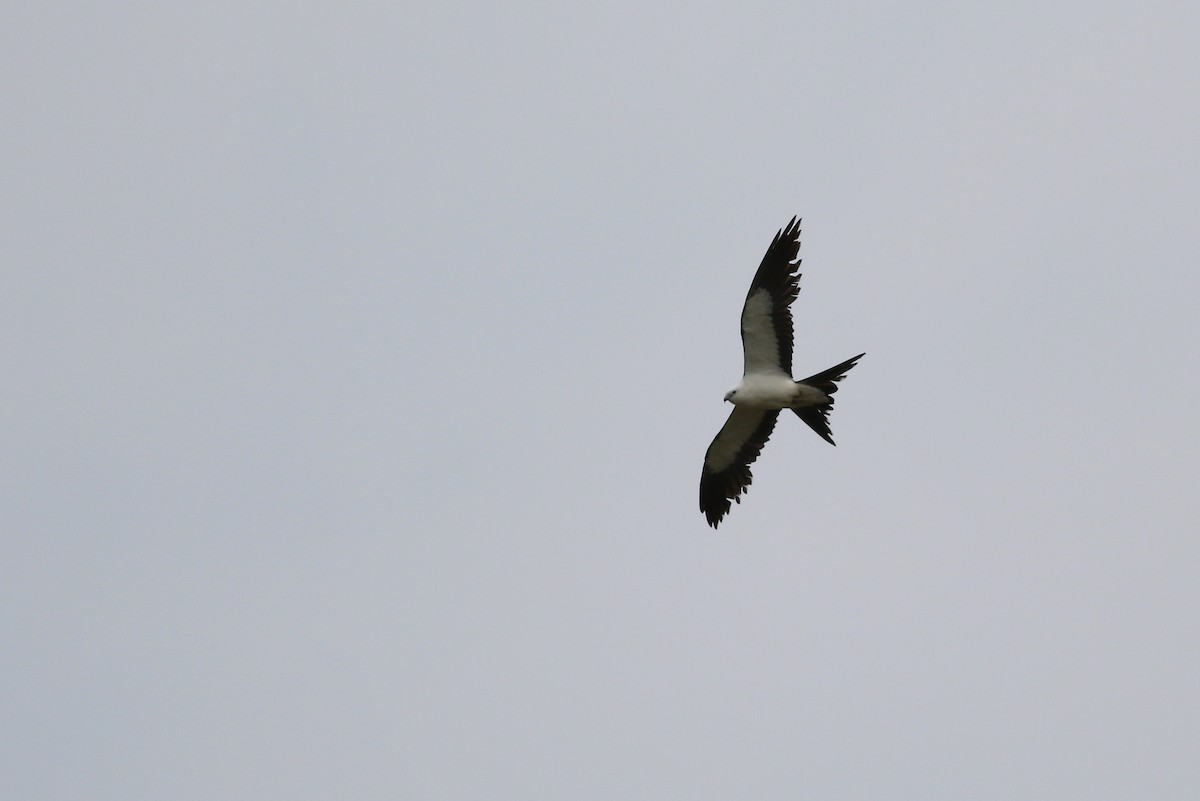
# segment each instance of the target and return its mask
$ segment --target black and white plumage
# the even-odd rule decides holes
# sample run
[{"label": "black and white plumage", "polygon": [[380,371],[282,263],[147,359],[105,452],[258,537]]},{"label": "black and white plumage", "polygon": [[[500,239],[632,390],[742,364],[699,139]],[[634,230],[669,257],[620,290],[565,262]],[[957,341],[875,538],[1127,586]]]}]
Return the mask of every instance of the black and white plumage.
[{"label": "black and white plumage", "polygon": [[781,409],[790,409],[827,442],[834,445],[828,421],[838,383],[865,353],[800,381],[792,379],[793,324],[790,308],[799,291],[799,218],[793,218],[787,227],[777,233],[753,279],[742,310],[741,325],[744,359],[744,379],[724,397],[735,407],[706,452],[700,483],[699,504],[710,526],[716,527],[752,482],[751,466],[772,433]]}]

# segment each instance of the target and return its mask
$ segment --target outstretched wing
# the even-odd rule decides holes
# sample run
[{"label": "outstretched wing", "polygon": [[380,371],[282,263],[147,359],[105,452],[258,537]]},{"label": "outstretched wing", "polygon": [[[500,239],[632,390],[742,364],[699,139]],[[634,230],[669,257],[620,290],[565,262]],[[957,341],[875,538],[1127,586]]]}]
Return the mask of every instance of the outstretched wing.
[{"label": "outstretched wing", "polygon": [[798,259],[800,228],[800,220],[794,217],[787,227],[777,233],[753,279],[741,314],[741,332],[743,344],[745,374],[781,372],[791,377],[793,342],[793,324],[790,308],[799,291]]},{"label": "outstretched wing", "polygon": [[780,410],[751,408],[736,406],[706,452],[700,484],[699,501],[701,511],[705,514],[710,526],[716,528],[731,506],[731,501],[740,502],[740,496],[753,481],[749,466],[758,456],[773,430]]}]

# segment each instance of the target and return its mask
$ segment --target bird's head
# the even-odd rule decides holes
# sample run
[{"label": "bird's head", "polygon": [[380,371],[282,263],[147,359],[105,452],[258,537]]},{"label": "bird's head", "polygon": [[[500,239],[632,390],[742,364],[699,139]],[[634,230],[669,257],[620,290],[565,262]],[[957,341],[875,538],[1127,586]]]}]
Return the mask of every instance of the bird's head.
[{"label": "bird's head", "polygon": [[737,390],[733,389],[726,393],[724,397],[724,401],[732,403],[736,396]]}]

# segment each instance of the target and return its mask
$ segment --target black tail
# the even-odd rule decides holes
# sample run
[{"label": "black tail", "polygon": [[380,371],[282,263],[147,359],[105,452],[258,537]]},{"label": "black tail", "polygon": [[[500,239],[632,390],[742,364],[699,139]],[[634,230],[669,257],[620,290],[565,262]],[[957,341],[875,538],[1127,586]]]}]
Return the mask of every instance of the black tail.
[{"label": "black tail", "polygon": [[[831,396],[838,390],[837,382],[843,379],[848,372],[866,354],[860,354],[833,367],[797,382],[817,388]],[[828,415],[833,405],[832,399],[827,403],[819,405],[793,409],[797,416],[825,440],[834,445],[828,420]]]}]

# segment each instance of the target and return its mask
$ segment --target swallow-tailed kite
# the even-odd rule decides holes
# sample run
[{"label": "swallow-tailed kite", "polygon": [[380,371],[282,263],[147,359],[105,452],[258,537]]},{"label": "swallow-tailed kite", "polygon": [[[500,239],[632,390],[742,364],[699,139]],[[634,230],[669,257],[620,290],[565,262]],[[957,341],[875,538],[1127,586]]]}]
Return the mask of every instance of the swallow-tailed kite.
[{"label": "swallow-tailed kite", "polygon": [[790,306],[799,293],[798,257],[800,221],[794,217],[786,228],[777,233],[753,279],[742,310],[741,323],[745,373],[741,382],[724,396],[735,407],[706,452],[700,483],[699,504],[710,526],[717,527],[732,505],[753,481],[750,467],[773,431],[780,410],[789,409],[826,441],[834,445],[828,421],[838,383],[865,353],[800,381],[792,379],[793,326]]}]

